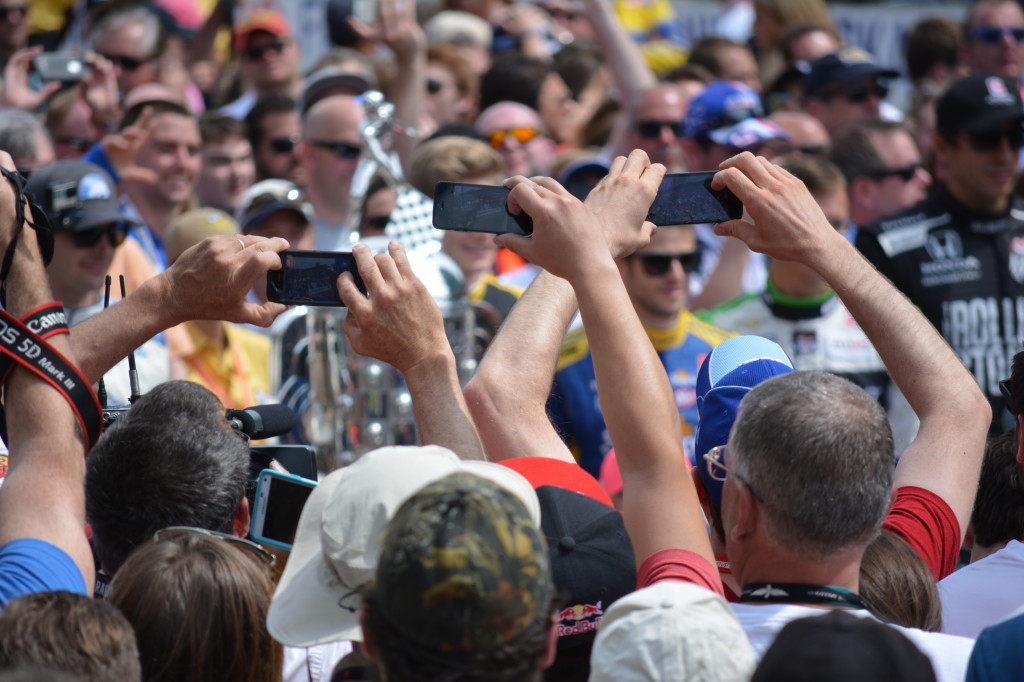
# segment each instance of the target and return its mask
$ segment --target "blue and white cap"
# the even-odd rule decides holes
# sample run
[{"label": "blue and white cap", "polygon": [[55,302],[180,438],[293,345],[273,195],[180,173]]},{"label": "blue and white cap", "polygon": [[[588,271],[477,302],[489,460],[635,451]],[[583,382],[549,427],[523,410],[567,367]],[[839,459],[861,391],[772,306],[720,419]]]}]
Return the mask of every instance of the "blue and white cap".
[{"label": "blue and white cap", "polygon": [[130,222],[118,209],[116,188],[108,173],[98,166],[81,160],[61,160],[35,169],[29,178],[26,188],[28,194],[43,210],[55,230],[70,231],[84,231],[112,223]]},{"label": "blue and white cap", "polygon": [[684,122],[684,135],[689,138],[704,139],[741,151],[753,147],[771,139],[788,139],[787,133],[774,123],[766,118],[763,103],[757,93],[742,83],[727,81],[715,81],[710,84],[690,103]]},{"label": "blue and white cap", "polygon": [[704,487],[715,504],[721,505],[722,483],[713,479],[709,474],[702,456],[715,447],[726,444],[742,399],[753,387],[769,378],[794,371],[791,360],[779,345],[762,337],[749,335],[731,338],[715,347],[706,357],[699,370],[696,382],[696,397],[699,420],[695,431],[695,452],[698,469]]}]

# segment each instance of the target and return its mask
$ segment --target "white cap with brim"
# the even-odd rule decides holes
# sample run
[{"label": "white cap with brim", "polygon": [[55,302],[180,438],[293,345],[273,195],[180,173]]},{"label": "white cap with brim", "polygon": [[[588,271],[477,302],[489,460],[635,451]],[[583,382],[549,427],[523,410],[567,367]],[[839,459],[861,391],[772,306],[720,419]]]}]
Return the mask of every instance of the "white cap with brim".
[{"label": "white cap with brim", "polygon": [[707,136],[712,142],[738,150],[748,149],[771,139],[788,139],[788,134],[780,127],[768,119],[752,117],[731,126],[716,129],[708,132]]},{"label": "white cap with brim", "polygon": [[362,601],[360,591],[374,582],[384,531],[399,507],[422,487],[451,473],[465,471],[490,479],[520,499],[536,523],[540,525],[540,506],[533,488],[525,478],[508,468],[488,462],[460,460],[451,450],[437,446],[407,447],[392,446],[369,452],[351,465],[333,472],[323,479],[310,495],[301,514],[292,551],[274,594],[268,614],[268,630],[275,639],[288,646],[309,646],[337,640],[363,640],[358,619]]}]

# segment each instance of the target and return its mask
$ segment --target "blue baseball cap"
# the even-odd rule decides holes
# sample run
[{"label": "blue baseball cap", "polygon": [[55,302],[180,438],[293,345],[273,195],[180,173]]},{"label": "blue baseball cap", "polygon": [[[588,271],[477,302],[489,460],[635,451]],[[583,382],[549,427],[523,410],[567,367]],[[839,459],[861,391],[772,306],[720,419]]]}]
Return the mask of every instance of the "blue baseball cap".
[{"label": "blue baseball cap", "polygon": [[726,444],[742,398],[756,385],[769,378],[794,371],[791,360],[779,345],[762,337],[749,335],[731,338],[715,347],[706,357],[699,370],[696,382],[696,397],[699,420],[695,431],[695,452],[698,470],[704,487],[716,505],[721,506],[722,482],[714,480],[709,474],[703,456],[714,447]]},{"label": "blue baseball cap", "polygon": [[715,81],[710,84],[690,103],[684,122],[684,136],[689,138],[704,139],[738,150],[744,150],[770,139],[788,139],[788,134],[773,122],[765,118],[765,112],[761,98],[751,89],[742,83],[727,81]]}]

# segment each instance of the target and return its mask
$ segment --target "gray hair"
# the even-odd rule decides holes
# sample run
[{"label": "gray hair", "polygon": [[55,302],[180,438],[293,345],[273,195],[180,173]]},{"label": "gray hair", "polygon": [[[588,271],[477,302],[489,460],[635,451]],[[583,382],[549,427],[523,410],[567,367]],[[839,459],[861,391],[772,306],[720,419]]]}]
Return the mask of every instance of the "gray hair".
[{"label": "gray hair", "polygon": [[145,32],[139,44],[145,54],[155,57],[162,48],[163,33],[159,18],[153,11],[144,6],[137,6],[121,10],[115,10],[104,16],[91,30],[90,41],[92,47],[94,48],[100,37],[107,32],[120,29],[129,24],[139,21],[145,28]]},{"label": "gray hair", "polygon": [[46,140],[50,138],[48,131],[34,115],[21,109],[13,108],[0,108],[0,150],[5,151],[15,160],[35,161],[38,157],[38,141],[40,136]]},{"label": "gray hair", "polygon": [[874,398],[852,383],[829,373],[800,371],[772,378],[753,388],[742,401],[729,443],[729,467],[764,499],[759,504],[769,536],[793,553],[818,561],[844,548],[868,543],[878,531],[889,507],[894,474],[894,450],[892,434],[885,412]]}]

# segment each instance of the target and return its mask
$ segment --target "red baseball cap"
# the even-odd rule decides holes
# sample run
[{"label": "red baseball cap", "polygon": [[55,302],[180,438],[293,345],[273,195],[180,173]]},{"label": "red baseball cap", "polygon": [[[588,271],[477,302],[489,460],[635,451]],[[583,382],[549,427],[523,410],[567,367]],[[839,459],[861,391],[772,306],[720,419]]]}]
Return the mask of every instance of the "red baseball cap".
[{"label": "red baseball cap", "polygon": [[291,28],[283,14],[275,11],[258,11],[251,14],[234,27],[234,45],[236,52],[244,49],[251,34],[257,31],[263,31],[279,37],[291,35]]}]

